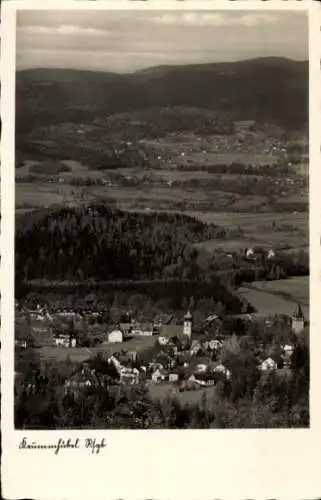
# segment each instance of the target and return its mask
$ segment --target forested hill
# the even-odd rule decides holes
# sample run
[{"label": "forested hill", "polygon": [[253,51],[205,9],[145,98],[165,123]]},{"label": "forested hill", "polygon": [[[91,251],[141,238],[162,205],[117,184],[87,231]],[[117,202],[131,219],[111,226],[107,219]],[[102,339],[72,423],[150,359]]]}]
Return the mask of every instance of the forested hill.
[{"label": "forested hill", "polygon": [[54,123],[92,121],[96,117],[156,107],[184,106],[210,110],[231,116],[235,120],[253,119],[262,122],[274,123],[280,126],[291,129],[301,129],[306,126],[308,119],[308,62],[291,61],[283,58],[272,57],[236,62],[172,66],[162,66],[124,75],[111,73],[55,69],[37,69],[17,72],[16,84],[17,94],[16,104],[18,129],[25,133],[32,127]]},{"label": "forested hill", "polygon": [[196,261],[197,253],[192,244],[206,239],[226,237],[224,229],[214,225],[207,225],[196,219],[182,214],[152,213],[140,213],[126,212],[103,205],[93,205],[75,209],[59,209],[43,215],[37,214],[33,223],[23,229],[17,227],[16,238],[16,275],[27,281],[37,279],[79,281],[91,279],[96,281],[113,280],[132,280],[174,278],[197,280],[199,271]]}]

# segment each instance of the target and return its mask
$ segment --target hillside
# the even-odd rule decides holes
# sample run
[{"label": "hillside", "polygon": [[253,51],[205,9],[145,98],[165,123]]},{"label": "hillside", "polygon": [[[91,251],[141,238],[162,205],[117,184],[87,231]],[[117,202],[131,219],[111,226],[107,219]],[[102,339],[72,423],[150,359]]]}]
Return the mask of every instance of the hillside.
[{"label": "hillside", "polygon": [[72,281],[93,279],[98,281],[109,280],[126,280],[170,278],[198,279],[198,269],[196,263],[197,251],[193,249],[192,244],[207,239],[224,237],[224,230],[218,226],[205,224],[194,218],[178,214],[154,213],[147,214],[121,211],[101,205],[95,205],[76,209],[61,209],[35,214],[34,222],[16,231],[16,273],[28,280],[37,279],[46,279],[53,280],[62,279]]},{"label": "hillside", "polygon": [[281,58],[264,58],[239,62],[176,66],[162,66],[124,75],[108,73],[58,69],[39,69],[17,72],[17,114],[18,132],[29,132],[31,127],[70,121],[76,123],[88,123],[99,117],[156,107],[184,106],[209,110],[231,116],[234,120],[253,119],[263,123],[272,123],[288,129],[301,129],[306,125],[308,117],[308,62],[296,62]]}]

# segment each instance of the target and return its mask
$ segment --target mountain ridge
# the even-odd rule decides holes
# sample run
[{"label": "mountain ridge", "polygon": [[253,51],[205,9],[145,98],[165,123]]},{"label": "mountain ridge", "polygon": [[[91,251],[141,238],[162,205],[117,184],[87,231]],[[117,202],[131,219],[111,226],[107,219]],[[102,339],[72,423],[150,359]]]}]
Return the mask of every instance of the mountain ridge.
[{"label": "mountain ridge", "polygon": [[[303,128],[308,121],[308,62],[281,58],[258,58],[244,61],[187,65],[162,65],[124,74],[81,70],[59,69],[34,69],[17,72],[16,84],[17,100],[17,116],[30,120],[30,114],[37,121],[37,116],[50,123],[54,113],[54,121],[68,121],[68,110],[79,110],[79,119],[74,112],[73,120],[81,122],[85,112],[89,121],[98,115],[103,116],[155,107],[184,106],[214,110],[218,112],[232,112],[234,119],[253,119],[263,122],[272,122],[287,128]],[[50,109],[51,116],[46,117]],[[51,91],[55,85],[55,93]]]}]

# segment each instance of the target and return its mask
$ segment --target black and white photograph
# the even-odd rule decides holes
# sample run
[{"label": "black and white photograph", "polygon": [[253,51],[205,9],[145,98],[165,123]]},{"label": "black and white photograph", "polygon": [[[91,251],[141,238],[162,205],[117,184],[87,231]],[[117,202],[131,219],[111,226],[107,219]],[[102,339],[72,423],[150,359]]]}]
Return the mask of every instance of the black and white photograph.
[{"label": "black and white photograph", "polygon": [[309,63],[307,11],[265,11],[130,10],[108,11],[29,10],[17,12],[16,41],[15,182],[15,301],[14,420],[16,429],[36,430],[79,429],[212,429],[309,428]]},{"label": "black and white photograph", "polygon": [[321,110],[321,7],[318,2],[250,1],[94,1],[12,0],[3,3],[1,15],[1,282],[1,477],[3,498],[102,500],[188,500],[299,499],[320,497],[320,400],[321,257],[320,234],[321,206],[320,134]]}]

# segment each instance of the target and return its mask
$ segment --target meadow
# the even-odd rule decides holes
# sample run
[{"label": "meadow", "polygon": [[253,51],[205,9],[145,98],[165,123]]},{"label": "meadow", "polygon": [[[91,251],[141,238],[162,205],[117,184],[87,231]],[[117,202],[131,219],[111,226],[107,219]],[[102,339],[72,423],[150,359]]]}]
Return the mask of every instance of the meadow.
[{"label": "meadow", "polygon": [[[253,246],[260,246],[264,248],[275,248],[285,250],[307,249],[309,241],[308,213],[260,211],[262,207],[267,201],[266,197],[253,195],[241,196],[236,194],[213,190],[207,191],[197,188],[174,187],[162,184],[157,186],[150,184],[141,183],[136,186],[89,186],[85,188],[71,185],[67,181],[62,183],[36,182],[38,183],[24,182],[16,183],[16,211],[17,215],[36,208],[57,205],[76,204],[101,199],[111,203],[121,209],[128,210],[139,210],[180,211],[197,218],[206,223],[213,223],[223,227],[227,230],[243,229],[244,235],[242,239],[230,237],[223,241],[211,240],[200,243],[198,247],[210,252],[218,248],[230,252]],[[186,178],[192,173],[188,172],[182,172],[182,178]],[[233,210],[228,211],[230,200],[233,200]],[[162,175],[162,171],[156,171],[156,177]],[[63,177],[69,177],[72,173],[66,173]],[[78,170],[79,175],[83,175],[83,170]],[[102,175],[101,171],[95,174]],[[199,172],[203,176],[205,172]],[[236,209],[242,210],[237,213]]]},{"label": "meadow", "polygon": [[45,360],[60,361],[64,361],[69,358],[72,362],[81,362],[100,353],[104,358],[109,357],[114,353],[123,350],[140,352],[154,345],[156,336],[147,337],[143,336],[138,338],[128,340],[121,343],[109,344],[106,342],[90,348],[84,347],[67,348],[61,347],[57,347],[53,345],[44,345],[36,349],[36,351],[40,356],[41,359]]},{"label": "meadow", "polygon": [[265,282],[254,282],[247,286],[240,288],[237,292],[239,296],[243,297],[251,303],[256,309],[258,314],[269,315],[282,314],[290,316],[292,315],[298,303],[300,303],[304,314],[307,320],[309,317],[309,277],[303,276],[290,278],[283,280]]}]

